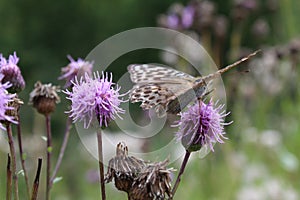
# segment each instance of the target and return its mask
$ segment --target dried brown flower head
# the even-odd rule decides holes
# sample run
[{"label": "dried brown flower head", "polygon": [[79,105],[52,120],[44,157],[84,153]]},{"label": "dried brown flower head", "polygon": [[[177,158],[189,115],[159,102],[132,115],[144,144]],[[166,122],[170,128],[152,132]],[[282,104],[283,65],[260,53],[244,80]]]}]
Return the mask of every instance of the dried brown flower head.
[{"label": "dried brown flower head", "polygon": [[129,193],[129,189],[130,190],[134,180],[141,171],[145,166],[146,162],[133,156],[128,156],[128,148],[124,142],[120,142],[117,146],[116,151],[116,156],[111,159],[110,159],[107,173],[105,177],[105,182],[108,183],[112,181],[113,178],[117,189]]},{"label": "dried brown flower head", "polygon": [[12,117],[16,120],[18,120],[18,113],[20,106],[24,104],[24,102],[20,99],[16,97],[14,97],[11,102],[8,103],[8,106],[14,109],[7,110],[6,113],[7,115]]},{"label": "dried brown flower head", "polygon": [[170,199],[172,197],[171,186],[171,179],[170,175],[173,170],[173,168],[171,168],[167,169],[168,161],[169,160],[164,160],[166,161],[148,164],[146,167],[144,167],[142,171],[136,179],[135,177],[135,179],[129,194],[129,199],[134,200],[154,200],[152,199],[160,200],[164,200],[166,197],[166,193]]},{"label": "dried brown flower head", "polygon": [[60,102],[60,98],[56,93],[60,91],[58,86],[52,86],[52,84],[51,83],[47,84],[43,84],[39,81],[35,83],[34,88],[34,89],[30,94],[29,104],[31,104],[36,108],[38,112],[42,114],[47,115],[51,113],[55,110],[56,106],[56,104]]}]

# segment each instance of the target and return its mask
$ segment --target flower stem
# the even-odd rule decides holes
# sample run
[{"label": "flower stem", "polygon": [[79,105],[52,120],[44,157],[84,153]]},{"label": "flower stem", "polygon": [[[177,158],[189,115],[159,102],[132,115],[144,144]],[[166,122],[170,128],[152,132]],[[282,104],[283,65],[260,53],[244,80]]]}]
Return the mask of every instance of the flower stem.
[{"label": "flower stem", "polygon": [[191,153],[192,152],[190,152],[186,150],[186,151],[183,162],[182,161],[181,167],[179,172],[174,186],[172,192],[172,198],[173,198],[175,194],[181,180],[181,177],[184,172],[186,166]]},{"label": "flower stem", "polygon": [[39,184],[39,180],[41,171],[42,163],[42,158],[39,158],[38,161],[38,166],[35,179],[34,182],[32,190],[32,193],[31,200],[36,200],[37,198]]},{"label": "flower stem", "polygon": [[21,164],[24,174],[25,181],[27,192],[27,196],[29,200],[30,198],[30,189],[29,184],[27,171],[25,165],[25,154],[23,152],[22,144],[21,127],[20,116],[18,113],[18,118],[17,131],[18,141],[20,156]]},{"label": "flower stem", "polygon": [[66,146],[67,146],[70,133],[71,126],[72,122],[71,118],[68,117],[66,124],[66,127],[63,141],[60,151],[58,159],[54,170],[50,180],[50,187],[52,187],[54,179],[55,179],[59,169],[65,152]]},{"label": "flower stem", "polygon": [[49,114],[48,114],[44,117],[46,117],[46,121],[47,137],[47,163],[46,180],[46,200],[50,200],[50,191],[51,187],[50,182],[51,164],[51,160],[52,146],[52,142],[51,129],[50,120],[51,118]]},{"label": "flower stem", "polygon": [[12,188],[12,173],[10,168],[11,166],[11,159],[9,153],[7,156],[7,185],[6,196],[6,200],[11,200]]},{"label": "flower stem", "polygon": [[100,181],[100,186],[102,198],[102,200],[105,200],[106,198],[105,190],[104,173],[103,157],[102,140],[102,135],[100,127],[97,131],[98,150],[99,164]]},{"label": "flower stem", "polygon": [[10,152],[12,161],[12,170],[13,185],[14,199],[17,200],[19,199],[18,190],[18,181],[16,165],[16,157],[14,143],[13,139],[11,126],[10,123],[7,123],[6,126],[8,136],[8,140],[10,148]]}]

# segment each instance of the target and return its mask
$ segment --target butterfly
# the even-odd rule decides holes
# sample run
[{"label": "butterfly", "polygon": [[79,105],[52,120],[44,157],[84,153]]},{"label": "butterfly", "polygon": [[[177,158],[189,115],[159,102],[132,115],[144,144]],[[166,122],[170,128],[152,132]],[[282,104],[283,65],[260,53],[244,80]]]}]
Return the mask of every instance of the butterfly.
[{"label": "butterfly", "polygon": [[234,63],[223,68],[214,73],[201,77],[195,77],[183,72],[171,68],[150,64],[132,64],[127,67],[131,80],[135,84],[129,93],[129,98],[132,103],[141,102],[141,107],[147,110],[153,107],[159,117],[164,117],[166,113],[173,114],[177,114],[187,106],[191,102],[204,96],[208,93],[207,89],[208,81],[212,80],[220,75],[252,57],[260,51],[258,50],[239,60]]}]

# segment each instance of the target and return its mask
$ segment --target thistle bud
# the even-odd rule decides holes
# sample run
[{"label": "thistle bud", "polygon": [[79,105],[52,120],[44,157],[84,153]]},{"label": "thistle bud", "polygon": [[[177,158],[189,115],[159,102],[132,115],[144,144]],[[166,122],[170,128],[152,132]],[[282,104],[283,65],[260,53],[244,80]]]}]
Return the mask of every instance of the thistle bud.
[{"label": "thistle bud", "polygon": [[58,95],[56,93],[60,91],[59,88],[60,87],[54,86],[53,87],[51,83],[47,84],[43,84],[39,81],[35,83],[34,88],[34,89],[30,94],[29,104],[33,105],[33,107],[37,109],[38,112],[42,114],[47,115],[51,113],[55,110],[56,106],[56,104],[60,102],[60,99]]},{"label": "thistle bud", "polygon": [[65,79],[66,81],[64,88],[67,88],[73,85],[71,81],[75,81],[75,77],[80,77],[84,75],[86,73],[89,75],[91,75],[94,62],[92,62],[86,61],[80,58],[76,61],[69,55],[67,56],[70,62],[67,66],[63,67],[61,70],[62,75],[58,78],[60,80]]},{"label": "thistle bud", "polygon": [[21,91],[25,88],[25,82],[20,70],[20,69],[17,65],[18,61],[19,63],[19,59],[17,56],[15,51],[13,55],[10,55],[8,60],[6,59],[0,54],[0,74],[1,72],[4,76],[3,80],[2,78],[2,83],[9,82],[11,85],[11,87],[7,90],[11,93],[17,93]]},{"label": "thistle bud", "polygon": [[171,172],[175,170],[172,168],[167,169],[168,161],[169,160],[164,160],[166,161],[148,164],[142,171],[136,179],[135,179],[129,194],[129,199],[134,200],[151,200],[155,199],[160,200],[164,200],[167,194],[170,198],[172,197],[171,188]]},{"label": "thistle bud", "polygon": [[130,190],[132,186],[134,180],[146,164],[143,160],[136,158],[133,156],[128,156],[128,148],[124,142],[120,142],[117,146],[116,151],[116,156],[111,159],[110,159],[107,173],[105,177],[105,182],[108,183],[112,181],[112,179],[114,179],[115,185],[118,190],[123,191],[129,193]]},{"label": "thistle bud", "polygon": [[201,101],[189,107],[186,112],[181,113],[181,119],[174,126],[179,126],[179,130],[176,135],[177,140],[181,141],[182,145],[190,152],[197,151],[201,149],[204,145],[208,145],[208,147],[214,152],[213,145],[217,142],[224,143],[224,139],[228,139],[225,136],[224,125],[229,125],[231,123],[225,123],[223,118],[229,114],[224,112],[226,111],[222,111],[224,105],[219,105],[216,108],[211,100],[207,105]]}]

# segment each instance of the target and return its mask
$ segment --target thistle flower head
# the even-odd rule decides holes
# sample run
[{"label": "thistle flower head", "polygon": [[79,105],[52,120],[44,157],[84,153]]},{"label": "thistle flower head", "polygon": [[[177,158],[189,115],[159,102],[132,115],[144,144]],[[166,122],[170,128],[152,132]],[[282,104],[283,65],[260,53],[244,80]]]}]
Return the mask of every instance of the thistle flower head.
[{"label": "thistle flower head", "polygon": [[124,110],[119,107],[119,106],[122,101],[119,97],[123,96],[119,94],[120,87],[117,84],[115,88],[112,87],[115,85],[112,81],[112,73],[109,78],[108,73],[104,74],[103,71],[101,77],[98,72],[94,74],[94,79],[86,73],[84,79],[82,76],[79,81],[76,76],[73,84],[72,91],[63,91],[68,95],[67,99],[71,100],[71,110],[69,111],[70,115],[74,122],[79,121],[84,121],[84,128],[88,128],[93,120],[98,120],[99,125],[107,127],[110,120],[114,120],[116,116],[120,117],[118,113],[124,113]]},{"label": "thistle flower head", "polygon": [[55,110],[56,106],[56,104],[60,102],[60,99],[57,93],[58,92],[60,91],[59,88],[60,87],[54,86],[53,87],[51,83],[47,84],[43,84],[39,81],[35,83],[33,91],[30,94],[29,104],[33,105],[33,107],[35,107],[39,113],[46,115],[51,113]]},{"label": "thistle flower head", "polygon": [[11,83],[11,87],[7,90],[11,93],[17,93],[21,91],[25,88],[25,82],[20,70],[20,69],[17,65],[18,61],[19,63],[19,59],[17,56],[15,51],[13,55],[10,55],[8,60],[1,55],[3,54],[0,54],[0,74],[1,72],[4,76],[3,80],[2,78],[2,83],[9,82]]},{"label": "thistle flower head", "polygon": [[70,61],[70,62],[67,66],[62,68],[61,71],[62,75],[58,78],[59,80],[64,79],[66,80],[66,84],[65,84],[64,88],[67,88],[71,86],[72,85],[72,81],[74,81],[76,76],[82,76],[86,73],[88,73],[88,75],[90,75],[92,74],[93,62],[89,62],[84,60],[80,58],[76,61],[69,55],[67,56]]},{"label": "thistle flower head", "polygon": [[206,104],[201,101],[193,105],[188,107],[187,111],[181,113],[181,119],[174,125],[180,127],[176,135],[177,140],[181,140],[181,142],[186,149],[191,152],[200,150],[204,145],[208,145],[211,150],[214,151],[213,145],[217,142],[224,143],[224,139],[228,139],[224,136],[225,132],[224,129],[224,125],[229,125],[231,123],[224,123],[224,117],[228,115],[223,109],[224,105],[215,106],[211,100],[208,104]]},{"label": "thistle flower head", "polygon": [[[9,106],[9,103],[11,103],[16,95],[17,94],[9,94],[7,90],[10,86],[11,88],[11,84],[7,82],[3,84],[2,81],[4,77],[4,75],[2,74],[0,74],[0,121],[3,122],[8,122],[17,123],[13,117],[7,114],[7,112],[13,110],[14,108]],[[0,124],[0,128],[4,130],[6,130],[5,129],[2,124]]]},{"label": "thistle flower head", "polygon": [[166,199],[166,195],[171,198],[172,197],[171,188],[171,174],[174,169],[172,168],[167,168],[168,162],[168,160],[166,160],[162,162],[151,163],[144,167],[139,175],[135,179],[128,196],[131,198],[129,199],[138,200],[143,200],[162,199]]},{"label": "thistle flower head", "polygon": [[132,186],[134,180],[145,166],[146,166],[146,162],[140,159],[133,156],[128,156],[128,148],[124,142],[120,142],[117,146],[116,151],[116,156],[109,160],[108,169],[107,173],[105,176],[105,182],[108,183],[112,181],[113,178],[117,189],[129,193],[130,190]]}]

